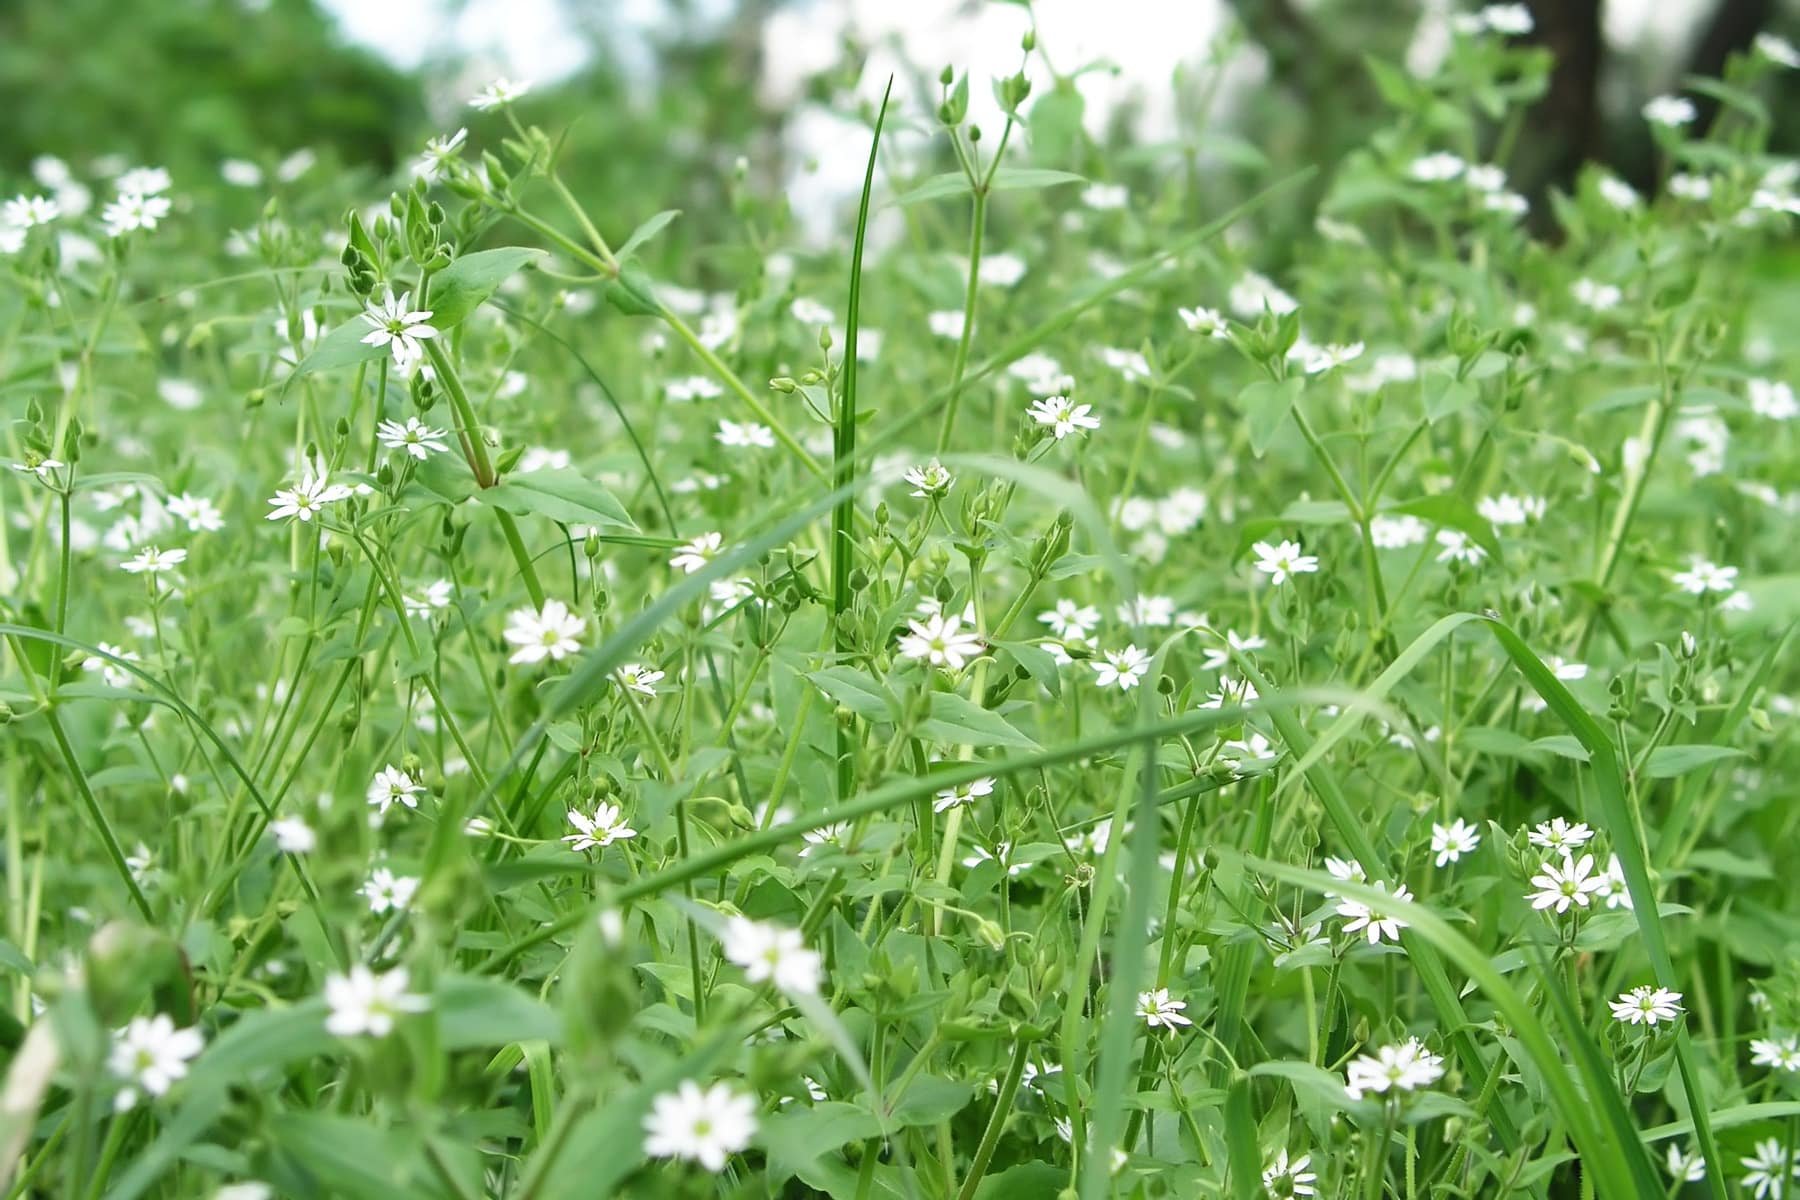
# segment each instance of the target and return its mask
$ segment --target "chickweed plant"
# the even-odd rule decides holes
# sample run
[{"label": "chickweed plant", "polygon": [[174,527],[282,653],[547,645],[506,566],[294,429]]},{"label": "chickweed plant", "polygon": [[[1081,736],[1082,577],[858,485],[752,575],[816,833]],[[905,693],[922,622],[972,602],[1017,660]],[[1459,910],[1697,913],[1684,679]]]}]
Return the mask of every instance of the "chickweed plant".
[{"label": "chickweed plant", "polygon": [[107,177],[46,159],[3,208],[0,372],[9,416],[0,493],[0,788],[4,793],[0,1184],[8,1197],[570,1198],[604,1196],[1058,1197],[1784,1196],[1800,1176],[1800,892],[1794,879],[1793,531],[1800,504],[1792,271],[1797,165],[1765,155],[1767,82],[1796,58],[1773,38],[1692,89],[1717,104],[1706,128],[1681,96],[1645,108],[1660,156],[1653,195],[1590,168],[1574,190],[1528,201],[1503,169],[1550,64],[1516,39],[1524,6],[1498,5],[1466,21],[1429,78],[1371,63],[1390,119],[1331,172],[1188,144],[1110,152],[1081,131],[1079,94],[1028,36],[1015,75],[992,82],[1001,126],[971,124],[968,75],[946,69],[930,105],[844,94],[869,131],[861,209],[826,251],[798,245],[781,199],[739,173],[709,243],[674,253],[684,219],[672,210],[624,230],[608,197],[576,194],[525,83],[497,81],[388,188],[323,172],[280,189],[251,229],[208,227],[207,184],[145,166]]}]

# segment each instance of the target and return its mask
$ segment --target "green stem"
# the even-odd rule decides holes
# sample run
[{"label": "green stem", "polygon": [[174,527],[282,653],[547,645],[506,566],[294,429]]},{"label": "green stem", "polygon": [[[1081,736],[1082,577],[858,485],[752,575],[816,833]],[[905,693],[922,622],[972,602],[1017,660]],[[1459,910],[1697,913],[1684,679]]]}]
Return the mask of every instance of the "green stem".
[{"label": "green stem", "polygon": [[1001,1084],[988,1122],[962,1185],[957,1194],[957,1200],[971,1200],[985,1173],[1012,1110],[1012,1105],[1032,1044],[1031,1038],[1021,1037],[1015,1044],[1014,1052],[1007,1074]]}]

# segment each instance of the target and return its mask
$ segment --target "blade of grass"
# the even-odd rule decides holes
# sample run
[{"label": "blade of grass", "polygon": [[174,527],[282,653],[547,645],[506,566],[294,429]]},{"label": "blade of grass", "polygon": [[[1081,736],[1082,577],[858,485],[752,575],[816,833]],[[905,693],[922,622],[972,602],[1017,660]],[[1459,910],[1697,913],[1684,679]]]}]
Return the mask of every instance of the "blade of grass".
[{"label": "blade of grass", "polygon": [[[874,125],[858,211],[850,270],[847,307],[846,344],[843,355],[843,383],[833,436],[833,482],[842,494],[833,511],[831,546],[831,624],[835,649],[842,659],[856,649],[847,615],[852,603],[850,579],[855,550],[854,521],[857,477],[855,455],[858,408],[858,349],[862,296],[862,267],[869,210],[880,141],[893,83],[890,75]],[[836,796],[839,802],[849,796],[855,785],[850,728],[841,723],[836,726]]]},{"label": "blade of grass", "polygon": [[[1675,992],[1691,989],[1675,972],[1643,847],[1642,833],[1636,813],[1628,801],[1623,773],[1614,741],[1546,665],[1511,628],[1490,615],[1483,622],[1547,706],[1589,753],[1589,763],[1598,793],[1602,818],[1626,881],[1643,948],[1658,984]],[[1701,1152],[1710,1165],[1722,1162],[1708,1119],[1709,1102],[1694,1056],[1685,1023],[1675,1026],[1675,1050],[1677,1065]],[[1708,1171],[1708,1186],[1716,1200],[1727,1200],[1719,1170]]]}]

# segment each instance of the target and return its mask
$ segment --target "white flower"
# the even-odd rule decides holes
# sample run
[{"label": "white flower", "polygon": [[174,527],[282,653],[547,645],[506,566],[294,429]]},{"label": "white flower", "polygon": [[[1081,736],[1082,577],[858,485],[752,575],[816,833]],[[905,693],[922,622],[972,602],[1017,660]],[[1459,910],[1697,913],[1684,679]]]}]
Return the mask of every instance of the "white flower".
[{"label": "white flower", "polygon": [[1647,102],[1641,110],[1644,118],[1653,124],[1669,128],[1679,128],[1691,124],[1698,116],[1696,106],[1685,97],[1670,95],[1660,95]]},{"label": "white flower", "polygon": [[1228,333],[1226,318],[1218,310],[1197,306],[1192,308],[1182,307],[1177,310],[1178,315],[1190,332],[1198,333],[1217,339],[1227,339]]},{"label": "white flower", "polygon": [[1217,690],[1208,694],[1208,699],[1199,706],[1205,708],[1216,708],[1247,705],[1257,700],[1259,695],[1254,685],[1247,680],[1239,681],[1222,674],[1219,679]]},{"label": "white flower", "polygon": [[746,1148],[757,1130],[754,1099],[737,1093],[728,1085],[720,1082],[703,1091],[693,1080],[687,1080],[675,1092],[658,1095],[643,1123],[647,1134],[643,1149],[648,1156],[696,1161],[713,1173],[723,1169],[729,1156]]},{"label": "white flower", "polygon": [[915,489],[910,494],[915,497],[942,497],[953,486],[954,480],[950,472],[935,457],[926,466],[915,466],[908,469],[902,475],[903,480]]},{"label": "white flower", "polygon": [[1150,662],[1149,655],[1132,643],[1121,651],[1104,653],[1104,661],[1089,663],[1097,673],[1096,686],[1105,687],[1116,686],[1122,691],[1127,691],[1136,686],[1147,671]]},{"label": "white flower", "polygon": [[1760,379],[1750,379],[1747,385],[1748,397],[1752,409],[1757,415],[1774,420],[1786,421],[1800,415],[1800,405],[1791,386],[1785,382]]},{"label": "white flower", "polygon": [[366,802],[377,809],[377,814],[384,816],[394,804],[398,803],[410,809],[418,809],[419,797],[426,790],[407,773],[389,764],[376,775],[366,791]]},{"label": "white flower", "polygon": [[504,637],[506,641],[520,647],[507,661],[517,664],[538,663],[547,657],[553,661],[558,661],[580,650],[578,639],[585,631],[585,619],[574,613],[560,600],[548,599],[539,611],[528,609],[516,610],[509,615]]},{"label": "white flower", "polygon": [[951,339],[958,339],[962,337],[964,329],[964,313],[958,310],[941,310],[928,313],[927,323],[930,330],[936,336]]},{"label": "white flower", "polygon": [[1009,877],[1017,877],[1034,865],[1026,861],[1016,861],[1013,857],[1013,845],[1007,841],[997,841],[991,851],[986,847],[979,844],[972,846],[970,853],[960,861],[965,868],[974,868],[985,862],[995,862],[1004,869]]},{"label": "white flower", "polygon": [[1152,1029],[1162,1028],[1172,1032],[1180,1027],[1191,1025],[1192,1021],[1183,1015],[1187,1003],[1172,998],[1167,988],[1158,988],[1148,991],[1140,992],[1137,998],[1136,1014]]},{"label": "white flower", "polygon": [[[1403,919],[1383,913],[1379,907],[1366,904],[1361,901],[1344,898],[1337,905],[1337,914],[1347,918],[1343,931],[1347,934],[1362,933],[1371,946],[1378,943],[1384,938],[1397,942],[1400,930],[1410,927],[1409,923]],[[1410,902],[1414,896],[1402,884],[1393,890],[1392,895],[1395,900]],[[1377,882],[1372,886],[1386,893],[1389,886],[1384,882]]]},{"label": "white flower", "polygon": [[789,307],[790,314],[796,321],[811,326],[830,326],[836,319],[832,311],[817,301],[803,296],[794,298]]},{"label": "white flower", "polygon": [[1778,1200],[1784,1195],[1786,1182],[1791,1178],[1800,1178],[1800,1154],[1791,1155],[1777,1138],[1769,1138],[1756,1143],[1754,1156],[1740,1159],[1747,1172],[1741,1179],[1742,1186],[1752,1192],[1756,1200],[1772,1197]]},{"label": "white flower", "polygon": [[1697,1182],[1704,1179],[1706,1167],[1705,1159],[1699,1154],[1684,1155],[1680,1147],[1671,1142],[1666,1155],[1666,1166],[1671,1177],[1678,1182]]},{"label": "white flower", "polygon": [[[815,852],[828,848],[839,848],[842,841],[851,831],[849,824],[840,822],[819,828],[804,831],[802,837],[807,844],[798,851],[799,857],[808,857]],[[778,824],[789,818],[778,813],[773,823]]]},{"label": "white flower", "polygon": [[1800,50],[1786,39],[1776,34],[1764,32],[1756,34],[1752,44],[1754,51],[1780,66],[1792,69],[1800,69]]},{"label": "white flower", "polygon": [[453,135],[429,138],[421,155],[412,168],[414,174],[430,182],[435,182],[442,178],[450,171],[452,163],[458,159],[467,135],[467,128],[459,128]]},{"label": "white flower", "polygon": [[1541,519],[1547,508],[1546,501],[1537,497],[1519,497],[1504,492],[1495,496],[1482,498],[1477,504],[1477,511],[1491,523],[1497,526],[1523,525],[1529,520]]},{"label": "white flower", "polygon": [[[109,687],[122,688],[129,686],[133,678],[131,673],[110,659],[91,655],[82,662],[83,669],[101,671],[103,680]],[[98,642],[98,649],[116,659],[137,662],[141,661],[140,655],[133,651],[104,642]]]},{"label": "white flower", "polygon": [[1682,994],[1665,988],[1642,985],[1623,993],[1609,1004],[1614,1018],[1624,1023],[1654,1026],[1661,1022],[1674,1022],[1683,1010],[1681,1004]]},{"label": "white flower", "polygon": [[132,1084],[120,1096],[116,1106],[126,1109],[136,1102],[138,1088],[152,1096],[161,1096],[167,1093],[175,1082],[187,1074],[189,1061],[196,1057],[204,1047],[204,1037],[194,1028],[178,1029],[170,1017],[160,1013],[150,1018],[136,1018],[116,1034],[108,1065],[109,1071]]},{"label": "white flower", "polygon": [[1440,868],[1458,861],[1463,854],[1473,853],[1480,844],[1480,834],[1475,826],[1457,817],[1450,825],[1434,824],[1432,830],[1431,849],[1435,855],[1435,865]]},{"label": "white flower", "polygon": [[1602,887],[1595,893],[1608,909],[1622,909],[1630,910],[1634,907],[1618,856],[1614,854],[1610,856],[1608,865],[1601,877]]},{"label": "white flower", "polygon": [[160,196],[147,196],[134,193],[121,193],[115,201],[103,207],[101,217],[108,236],[117,237],[137,230],[154,230],[161,219],[167,216],[171,208],[170,199]]},{"label": "white flower", "polygon": [[1576,280],[1570,287],[1571,296],[1579,303],[1596,312],[1608,311],[1618,306],[1623,298],[1623,291],[1617,285],[1600,283],[1585,276]]},{"label": "white flower", "polygon": [[223,527],[222,513],[210,499],[184,493],[169,499],[166,507],[169,514],[184,521],[191,532],[216,531]]},{"label": "white flower", "polygon": [[1552,908],[1559,914],[1567,912],[1572,905],[1584,908],[1589,906],[1593,894],[1604,886],[1604,878],[1591,875],[1594,864],[1593,856],[1587,853],[1574,862],[1565,852],[1560,866],[1545,863],[1530,882],[1538,891],[1527,895],[1534,909],[1542,910]]},{"label": "white flower", "polygon": [[1632,186],[1612,175],[1603,175],[1597,180],[1596,189],[1602,200],[1619,211],[1630,211],[1639,207],[1642,202],[1641,196]]},{"label": "white flower", "polygon": [[1472,566],[1480,564],[1486,558],[1486,551],[1465,533],[1459,530],[1439,530],[1434,539],[1440,547],[1436,562],[1461,562]]},{"label": "white flower", "polygon": [[567,810],[567,820],[578,831],[562,838],[575,851],[604,848],[616,841],[631,839],[636,836],[636,831],[630,827],[619,806],[602,801],[591,818],[575,809]]},{"label": "white flower", "polygon": [[958,617],[934,614],[925,621],[908,620],[909,632],[898,639],[898,650],[904,658],[927,661],[931,665],[960,671],[968,659],[978,656],[983,648],[980,636],[973,632],[963,632]]},{"label": "white flower", "polygon": [[212,1200],[274,1200],[274,1190],[267,1184],[257,1181],[244,1181],[222,1186],[212,1195]]},{"label": "white flower", "polygon": [[1129,199],[1129,190],[1122,184],[1092,183],[1081,192],[1082,203],[1090,208],[1101,211],[1119,210],[1125,207]]},{"label": "white flower", "polygon": [[1041,353],[1031,353],[1020,358],[1007,367],[1007,374],[1024,382],[1030,391],[1040,394],[1065,393],[1074,386],[1074,378],[1067,374],[1057,360]]},{"label": "white flower", "polygon": [[1429,527],[1419,518],[1410,514],[1398,516],[1377,516],[1372,518],[1370,524],[1370,535],[1372,543],[1379,549],[1402,549],[1422,543],[1427,535]]},{"label": "white flower", "polygon": [[981,284],[1006,288],[1012,288],[1023,278],[1028,266],[1024,258],[1008,253],[986,255],[981,261],[977,271],[978,280]]},{"label": "white flower", "polygon": [[1584,823],[1576,823],[1572,825],[1563,817],[1557,817],[1534,827],[1528,837],[1529,843],[1554,851],[1560,851],[1566,855],[1572,850],[1585,844],[1593,837],[1593,831]]},{"label": "white flower", "polygon": [[530,89],[530,83],[514,81],[501,77],[473,97],[469,102],[470,106],[483,111],[504,107],[524,96]]},{"label": "white flower", "polygon": [[1174,536],[1191,531],[1205,517],[1210,501],[1205,493],[1193,488],[1182,487],[1176,489],[1156,504],[1156,519],[1158,527],[1164,534]]},{"label": "white flower", "polygon": [[1201,666],[1202,670],[1219,670],[1227,666],[1234,656],[1234,652],[1248,652],[1264,648],[1267,644],[1266,639],[1259,636],[1241,636],[1234,630],[1227,629],[1225,637],[1227,645],[1209,647],[1204,652],[1204,657]]},{"label": "white flower", "polygon": [[173,570],[186,560],[187,551],[180,548],[165,550],[155,546],[148,546],[131,559],[121,564],[122,569],[132,574],[145,573],[158,574]]},{"label": "white flower", "polygon": [[1352,1061],[1347,1068],[1347,1092],[1352,1100],[1361,1100],[1367,1093],[1409,1092],[1433,1083],[1444,1074],[1442,1058],[1425,1049],[1415,1038],[1400,1044],[1381,1047],[1374,1056],[1364,1055]]},{"label": "white flower", "polygon": [[933,807],[934,812],[941,813],[953,808],[968,804],[977,798],[991,795],[995,786],[995,779],[985,777],[937,791]]},{"label": "white flower", "polygon": [[792,995],[816,995],[819,989],[821,956],[805,946],[801,931],[750,920],[740,916],[728,920],[722,938],[723,951],[729,960],[744,968],[746,980],[752,983],[771,982],[782,992]]},{"label": "white flower", "polygon": [[1408,174],[1415,180],[1423,182],[1446,182],[1460,177],[1468,167],[1467,161],[1452,153],[1439,151],[1414,159],[1408,169]]},{"label": "white flower", "polygon": [[365,344],[390,347],[396,370],[405,371],[423,355],[419,340],[437,337],[439,331],[427,323],[433,314],[431,310],[410,310],[411,293],[404,293],[397,299],[389,288],[380,302],[369,301],[361,318],[373,328],[360,340]]},{"label": "white flower", "polygon": [[306,822],[298,818],[288,817],[270,822],[269,829],[275,840],[278,848],[282,853],[297,854],[309,853],[316,848],[316,834]]},{"label": "white flower", "polygon": [[675,555],[669,560],[672,567],[690,574],[700,571],[719,552],[722,545],[722,535],[717,532],[708,532],[700,535],[677,549]]},{"label": "white flower", "polygon": [[1749,1044],[1752,1056],[1752,1064],[1790,1072],[1800,1072],[1800,1037],[1790,1036],[1784,1038],[1752,1039]]},{"label": "white flower", "polygon": [[324,476],[316,476],[308,472],[294,488],[278,490],[268,503],[273,510],[265,518],[272,521],[291,517],[307,523],[323,511],[324,506],[350,497],[354,493],[350,487],[340,484],[328,484]]},{"label": "white flower", "polygon": [[442,440],[448,436],[448,431],[435,429],[413,416],[408,418],[404,424],[393,421],[382,421],[377,430],[379,440],[385,447],[404,451],[416,460],[423,461],[433,452],[446,452],[449,446]]},{"label": "white flower", "polygon": [[376,868],[359,891],[367,899],[371,912],[376,915],[405,910],[416,893],[421,881],[416,877],[394,875],[388,868]]},{"label": "white flower", "polygon": [[392,1031],[396,1018],[402,1013],[423,1011],[429,1006],[426,998],[406,993],[409,977],[406,967],[398,967],[377,976],[362,964],[355,964],[347,975],[331,974],[325,981],[324,996],[329,1012],[325,1024],[326,1030],[336,1036],[349,1037],[366,1034],[375,1037],[384,1037]]},{"label": "white flower", "polygon": [[1322,374],[1345,365],[1361,356],[1365,348],[1361,341],[1344,345],[1329,345],[1316,349],[1305,356],[1304,367],[1307,374]]},{"label": "white flower", "polygon": [[664,678],[664,672],[652,669],[640,664],[631,664],[618,668],[613,675],[621,686],[647,697],[654,697],[657,693],[654,685]]},{"label": "white flower", "polygon": [[1269,575],[1273,585],[1279,586],[1297,574],[1318,572],[1319,566],[1318,557],[1302,554],[1302,547],[1299,543],[1285,540],[1273,546],[1265,542],[1256,542],[1252,548],[1257,557],[1254,569]]},{"label": "white flower", "polygon": [[1478,15],[1480,21],[1488,30],[1506,36],[1521,37],[1530,34],[1535,26],[1528,4],[1522,3],[1498,3],[1485,6]]},{"label": "white flower", "polygon": [[1708,200],[1713,196],[1713,182],[1705,176],[1682,172],[1678,172],[1669,178],[1667,186],[1670,194],[1680,199],[1699,202]]},{"label": "white flower", "polygon": [[1108,367],[1121,373],[1127,381],[1137,381],[1151,378],[1150,366],[1142,353],[1113,347],[1099,347],[1099,353],[1102,360]]},{"label": "white flower", "polygon": [[1285,1147],[1266,1165],[1261,1177],[1263,1186],[1267,1195],[1278,1200],[1287,1197],[1306,1197],[1315,1195],[1316,1175],[1308,1170],[1311,1158],[1309,1153],[1291,1161]]},{"label": "white flower", "polygon": [[0,206],[0,226],[22,231],[54,221],[61,214],[58,205],[52,198],[41,195],[31,196],[19,195]]},{"label": "white flower", "polygon": [[1123,623],[1135,625],[1140,624],[1149,627],[1165,627],[1171,625],[1174,619],[1174,603],[1171,597],[1140,594],[1132,603],[1121,605],[1115,610],[1117,618]]},{"label": "white flower", "polygon": [[1671,581],[1682,591],[1695,595],[1704,595],[1710,592],[1731,592],[1735,588],[1738,571],[1736,567],[1722,566],[1695,557],[1689,570],[1672,574]]},{"label": "white flower", "polygon": [[1467,167],[1464,179],[1465,183],[1473,190],[1491,196],[1501,193],[1506,188],[1507,178],[1503,167],[1491,164],[1472,164]]},{"label": "white flower", "polygon": [[1092,414],[1092,406],[1087,404],[1077,405],[1065,395],[1054,395],[1036,401],[1028,408],[1027,415],[1041,425],[1050,427],[1055,438],[1059,441],[1071,434],[1083,429],[1091,430],[1100,428],[1100,419]]},{"label": "white flower", "polygon": [[1101,619],[1098,609],[1090,605],[1081,605],[1070,599],[1058,600],[1054,609],[1038,614],[1038,620],[1046,625],[1057,638],[1065,640],[1085,640]]},{"label": "white flower", "polygon": [[450,605],[454,592],[453,584],[448,579],[438,579],[424,586],[418,595],[403,595],[403,607],[410,615],[428,617],[432,612],[446,608]]},{"label": "white flower", "polygon": [[52,482],[52,473],[66,466],[62,461],[52,458],[38,458],[35,454],[30,456],[32,461],[11,463],[13,469],[20,472],[32,474],[41,481]]},{"label": "white flower", "polygon": [[772,448],[775,444],[774,434],[769,427],[753,422],[737,422],[721,419],[714,439],[727,448]]},{"label": "white flower", "polygon": [[1266,310],[1277,317],[1295,311],[1299,306],[1298,301],[1265,277],[1255,272],[1247,272],[1240,280],[1232,286],[1228,294],[1228,306],[1240,316],[1250,320],[1261,317]]}]

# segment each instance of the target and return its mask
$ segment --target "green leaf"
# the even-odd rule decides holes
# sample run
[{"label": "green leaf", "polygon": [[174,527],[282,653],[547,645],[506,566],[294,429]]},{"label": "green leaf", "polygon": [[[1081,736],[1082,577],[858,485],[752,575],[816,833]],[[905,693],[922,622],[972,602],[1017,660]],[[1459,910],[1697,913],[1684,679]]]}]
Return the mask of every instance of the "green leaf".
[{"label": "green leaf", "polygon": [[575,470],[564,468],[510,476],[494,487],[479,492],[478,497],[482,502],[517,515],[540,514],[560,523],[609,526],[633,530],[637,528],[619,502],[604,486],[588,479]]},{"label": "green leaf", "polygon": [[675,218],[680,214],[680,210],[663,210],[651,217],[638,226],[615,252],[616,259],[622,262],[630,258],[635,251],[653,238]]},{"label": "green leaf", "polygon": [[316,372],[373,361],[389,353],[388,346],[367,344],[362,340],[373,328],[358,315],[349,318],[321,338],[315,349],[301,361],[289,377],[288,383]]},{"label": "green leaf", "polygon": [[1082,132],[1085,103],[1080,93],[1071,80],[1059,79],[1053,89],[1039,98],[1029,109],[1027,127],[1032,157],[1043,163],[1070,163],[1075,161]]},{"label": "green leaf", "polygon": [[1421,383],[1425,419],[1433,423],[1473,406],[1479,400],[1479,389],[1474,383],[1457,378],[1454,372],[1434,370],[1425,373]]},{"label": "green leaf", "polygon": [[973,1096],[973,1088],[969,1085],[929,1075],[923,1075],[914,1079],[893,1107],[892,1116],[895,1124],[902,1126],[930,1125],[950,1118],[967,1106]]},{"label": "green leaf", "polygon": [[425,1182],[417,1132],[400,1126],[384,1130],[366,1118],[291,1111],[280,1114],[268,1125],[275,1145],[284,1153],[275,1156],[274,1182],[293,1195],[322,1188],[325,1194],[357,1200],[425,1200],[443,1193]]},{"label": "green leaf", "polygon": [[862,1107],[842,1102],[824,1102],[808,1108],[794,1106],[775,1113],[764,1120],[757,1139],[768,1154],[769,1185],[774,1186],[809,1167],[824,1155],[833,1154],[846,1144],[878,1136],[882,1128],[874,1115]]},{"label": "green leaf", "polygon": [[831,667],[806,674],[806,678],[828,697],[866,719],[893,722],[898,721],[902,713],[900,702],[884,683],[866,673],[847,667]]},{"label": "green leaf", "polygon": [[430,324],[441,330],[450,329],[463,321],[510,276],[533,260],[544,255],[545,251],[522,247],[507,247],[462,255],[431,279],[429,299],[426,306],[431,313]]},{"label": "green leaf", "polygon": [[1252,452],[1259,458],[1263,455],[1285,422],[1303,387],[1303,378],[1296,376],[1280,381],[1260,381],[1249,385],[1239,393],[1237,404],[1244,416]]},{"label": "green leaf", "polygon": [[433,992],[431,1011],[437,1016],[439,1043],[447,1050],[499,1046],[537,1039],[555,1045],[562,1040],[562,1024],[555,1011],[523,992],[497,979],[469,976],[449,976],[441,980]]},{"label": "green leaf", "polygon": [[[994,175],[989,185],[989,192],[1038,189],[1072,183],[1087,183],[1086,177],[1071,172],[1045,168],[1000,168]],[[932,200],[973,194],[969,179],[962,171],[939,174],[891,202],[896,206],[907,206]]]},{"label": "green leaf", "polygon": [[1659,747],[1651,752],[1643,768],[1644,776],[1653,780],[1678,777],[1727,759],[1747,756],[1745,751],[1725,746],[1695,744]]},{"label": "green leaf", "polygon": [[983,746],[1010,746],[1037,750],[1037,743],[1016,729],[996,712],[981,707],[963,696],[952,693],[934,693],[931,697],[929,717],[920,724],[919,732],[937,741],[952,745]]}]

